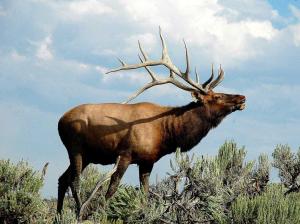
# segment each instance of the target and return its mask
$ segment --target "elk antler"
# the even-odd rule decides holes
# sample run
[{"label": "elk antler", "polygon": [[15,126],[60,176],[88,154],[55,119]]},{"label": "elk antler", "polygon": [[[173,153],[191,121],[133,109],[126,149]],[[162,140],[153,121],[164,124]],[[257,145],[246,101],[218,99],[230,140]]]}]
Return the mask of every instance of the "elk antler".
[{"label": "elk antler", "polygon": [[[184,90],[189,91],[193,91],[197,90],[203,93],[206,93],[211,89],[217,86],[223,79],[224,73],[220,66],[219,74],[217,78],[213,81],[214,76],[213,67],[211,76],[204,84],[200,84],[198,75],[195,69],[196,82],[190,78],[190,69],[188,51],[186,43],[184,42],[186,62],[186,68],[185,72],[180,71],[173,63],[169,57],[167,47],[164,39],[161,32],[161,28],[159,26],[159,33],[161,41],[162,47],[162,56],[160,60],[153,60],[149,59],[147,55],[139,42],[138,41],[139,48],[143,58],[138,54],[141,63],[128,65],[120,59],[119,60],[122,66],[118,68],[106,72],[106,74],[123,70],[128,70],[140,68],[144,67],[147,71],[151,77],[152,81],[147,84],[131,96],[128,100],[122,103],[127,103],[139,95],[146,90],[154,86],[159,85],[170,83]],[[170,74],[168,78],[164,78],[160,77],[155,74],[150,70],[149,66],[156,66],[158,65],[162,65],[169,69]],[[190,85],[186,85],[175,79],[175,75],[179,77]]]}]

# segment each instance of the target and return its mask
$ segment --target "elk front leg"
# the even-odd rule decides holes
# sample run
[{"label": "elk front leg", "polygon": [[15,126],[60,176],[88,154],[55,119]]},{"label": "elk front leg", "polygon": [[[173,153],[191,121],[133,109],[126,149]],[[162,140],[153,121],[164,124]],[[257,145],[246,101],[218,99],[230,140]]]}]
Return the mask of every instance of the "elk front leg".
[{"label": "elk front leg", "polygon": [[116,191],[119,185],[121,179],[131,162],[131,156],[121,155],[120,158],[117,168],[116,172],[112,175],[109,186],[107,192],[105,196],[106,200],[110,198]]},{"label": "elk front leg", "polygon": [[147,194],[149,190],[149,179],[153,166],[153,164],[140,164],[139,167],[139,174],[140,184],[140,188],[144,190],[143,191]]}]

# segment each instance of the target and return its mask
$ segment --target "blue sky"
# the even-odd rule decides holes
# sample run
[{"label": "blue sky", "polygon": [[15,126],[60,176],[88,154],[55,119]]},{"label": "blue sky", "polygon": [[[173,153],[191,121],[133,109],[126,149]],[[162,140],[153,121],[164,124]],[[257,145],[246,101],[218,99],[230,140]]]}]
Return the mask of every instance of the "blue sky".
[{"label": "blue sky", "polygon": [[[160,57],[160,44],[158,34],[158,25],[162,27],[171,57],[178,67],[184,68],[184,54],[182,41],[183,37],[188,44],[192,67],[197,66],[203,80],[207,78],[211,63],[222,64],[226,78],[215,91],[244,94],[247,98],[247,106],[244,111],[233,113],[221,123],[219,127],[211,131],[208,136],[190,153],[215,155],[219,146],[226,140],[235,139],[240,146],[246,146],[248,153],[248,159],[254,159],[261,153],[271,153],[276,145],[288,143],[295,151],[299,146],[300,122],[299,118],[300,106],[300,1],[274,0],[270,1],[258,0],[189,1],[177,0],[168,1],[124,0],[85,0],[68,1],[32,0],[0,0],[0,120],[2,127],[0,131],[0,158],[16,161],[25,159],[37,169],[41,169],[46,162],[50,162],[43,194],[47,196],[56,196],[57,178],[68,166],[68,156],[58,136],[57,129],[57,122],[60,116],[70,108],[83,103],[122,102],[133,92],[148,81],[147,74],[142,70],[104,75],[105,70],[118,66],[116,57],[120,57],[130,63],[137,62],[137,40],[141,41],[144,47],[152,58]],[[148,101],[166,105],[184,105],[191,101],[190,95],[171,86],[154,87],[134,101]],[[159,161],[155,166],[151,179],[165,177],[172,154]],[[137,166],[132,166],[125,175],[124,182],[137,185],[138,180]],[[167,71],[160,69],[156,71],[162,75]]]}]

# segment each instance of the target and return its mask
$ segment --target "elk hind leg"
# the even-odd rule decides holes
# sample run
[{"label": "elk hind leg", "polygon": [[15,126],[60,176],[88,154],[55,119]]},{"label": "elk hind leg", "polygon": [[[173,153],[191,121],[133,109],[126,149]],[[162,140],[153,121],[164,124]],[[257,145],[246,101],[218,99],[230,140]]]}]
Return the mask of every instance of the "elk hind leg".
[{"label": "elk hind leg", "polygon": [[60,215],[63,207],[63,203],[65,195],[65,194],[67,190],[70,185],[71,167],[72,166],[69,166],[66,171],[62,174],[58,180],[58,192],[57,209],[57,213]]}]

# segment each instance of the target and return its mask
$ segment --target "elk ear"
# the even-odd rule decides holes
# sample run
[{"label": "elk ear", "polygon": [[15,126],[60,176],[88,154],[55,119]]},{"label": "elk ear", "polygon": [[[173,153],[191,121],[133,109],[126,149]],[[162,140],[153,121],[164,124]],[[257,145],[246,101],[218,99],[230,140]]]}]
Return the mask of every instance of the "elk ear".
[{"label": "elk ear", "polygon": [[202,94],[201,93],[197,91],[192,91],[194,92],[191,92],[192,97],[195,102],[203,102],[204,98]]}]

